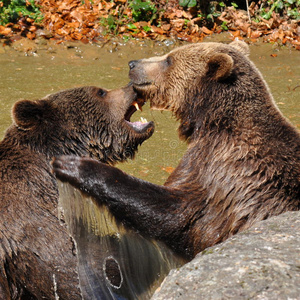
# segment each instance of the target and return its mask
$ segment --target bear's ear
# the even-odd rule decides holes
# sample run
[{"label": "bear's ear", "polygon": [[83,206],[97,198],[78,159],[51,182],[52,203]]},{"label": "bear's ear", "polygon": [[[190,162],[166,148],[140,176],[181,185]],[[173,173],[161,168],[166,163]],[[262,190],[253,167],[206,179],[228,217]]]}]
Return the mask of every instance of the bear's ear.
[{"label": "bear's ear", "polygon": [[230,76],[231,73],[233,68],[233,59],[228,54],[222,53],[217,53],[211,57],[208,62],[208,70],[207,75],[211,78],[218,81],[223,80]]},{"label": "bear's ear", "polygon": [[22,129],[27,130],[33,127],[38,124],[43,117],[45,112],[47,109],[45,105],[44,101],[36,101],[23,100],[16,102],[12,109],[12,114],[13,120],[18,127]]},{"label": "bear's ear", "polygon": [[250,52],[249,46],[243,41],[241,41],[237,39],[235,40],[229,44],[229,45],[233,47],[242,53],[246,56],[249,56]]}]

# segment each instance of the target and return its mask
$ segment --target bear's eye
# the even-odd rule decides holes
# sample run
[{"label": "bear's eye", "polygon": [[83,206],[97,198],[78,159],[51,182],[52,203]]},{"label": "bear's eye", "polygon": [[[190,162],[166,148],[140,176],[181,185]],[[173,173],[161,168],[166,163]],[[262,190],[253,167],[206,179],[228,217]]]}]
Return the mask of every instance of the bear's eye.
[{"label": "bear's eye", "polygon": [[172,56],[168,56],[166,59],[166,62],[167,66],[171,66],[173,64],[173,60],[174,60]]},{"label": "bear's eye", "polygon": [[97,96],[104,97],[105,96],[107,92],[105,90],[101,89],[99,89],[97,93],[99,95]]}]

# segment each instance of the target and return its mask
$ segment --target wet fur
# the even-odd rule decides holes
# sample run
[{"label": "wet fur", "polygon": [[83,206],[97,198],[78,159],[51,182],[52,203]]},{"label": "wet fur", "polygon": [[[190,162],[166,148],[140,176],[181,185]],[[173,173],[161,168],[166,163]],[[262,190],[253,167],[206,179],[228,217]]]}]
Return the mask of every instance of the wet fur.
[{"label": "wet fur", "polygon": [[73,157],[61,157],[53,165],[58,177],[73,184],[93,196],[98,202],[107,204],[114,215],[143,234],[163,241],[177,253],[189,259],[205,248],[223,241],[234,234],[250,227],[256,222],[284,212],[300,209],[300,136],[298,131],[286,120],[278,109],[262,76],[247,56],[248,48],[244,43],[236,42],[229,45],[214,43],[192,44],[176,49],[164,56],[130,62],[130,77],[137,91],[144,97],[149,99],[153,108],[171,110],[180,123],[179,136],[188,142],[188,149],[178,166],[170,176],[163,187],[129,176],[113,167],[105,166],[92,160]]},{"label": "wet fur", "polygon": [[22,100],[15,104],[12,111],[14,123],[7,131],[4,138],[0,144],[0,200],[1,221],[0,228],[0,299],[81,299],[77,267],[76,247],[68,232],[66,224],[58,215],[58,188],[55,176],[52,171],[50,162],[55,155],[70,154],[92,157],[111,164],[117,161],[121,161],[133,157],[138,145],[151,135],[153,127],[149,128],[150,132],[138,135],[123,123],[124,114],[133,101],[134,94],[132,88],[128,87],[120,90],[108,91],[94,87],[83,87],[64,91],[48,96],[44,99],[35,101]]}]

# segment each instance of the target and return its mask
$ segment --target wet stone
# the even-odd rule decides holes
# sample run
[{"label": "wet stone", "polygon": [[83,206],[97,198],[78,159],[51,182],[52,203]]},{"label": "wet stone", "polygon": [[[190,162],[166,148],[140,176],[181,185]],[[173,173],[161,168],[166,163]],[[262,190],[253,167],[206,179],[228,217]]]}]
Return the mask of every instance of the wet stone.
[{"label": "wet stone", "polygon": [[224,242],[208,249],[197,255],[195,259],[181,268],[172,271],[152,298],[156,300],[165,299],[263,299],[300,299],[300,212],[289,212],[259,223],[243,233],[238,234]]},{"label": "wet stone", "polygon": [[45,38],[41,37],[39,39],[38,37],[35,41],[35,42],[40,48],[42,47],[46,47],[47,49],[48,42]]},{"label": "wet stone", "polygon": [[49,30],[45,29],[38,29],[36,32],[37,39],[38,38],[43,37],[48,39],[54,36],[52,34]]}]

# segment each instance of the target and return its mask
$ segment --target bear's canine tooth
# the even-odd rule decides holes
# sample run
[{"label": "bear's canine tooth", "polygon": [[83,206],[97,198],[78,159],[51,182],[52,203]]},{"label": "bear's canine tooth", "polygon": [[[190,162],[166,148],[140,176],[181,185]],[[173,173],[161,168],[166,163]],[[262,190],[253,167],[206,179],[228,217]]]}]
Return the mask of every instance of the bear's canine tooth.
[{"label": "bear's canine tooth", "polygon": [[141,110],[137,102],[134,102],[133,105],[135,106],[136,110],[142,111]]}]

